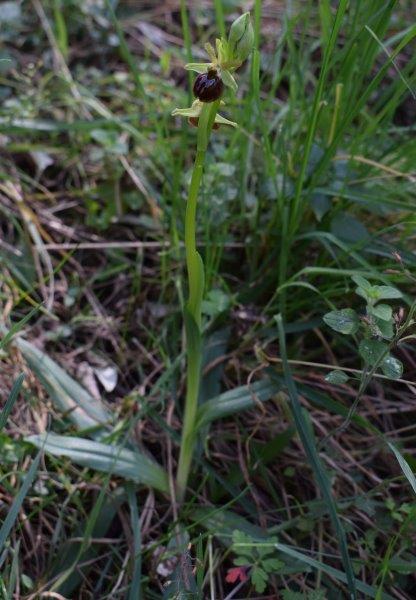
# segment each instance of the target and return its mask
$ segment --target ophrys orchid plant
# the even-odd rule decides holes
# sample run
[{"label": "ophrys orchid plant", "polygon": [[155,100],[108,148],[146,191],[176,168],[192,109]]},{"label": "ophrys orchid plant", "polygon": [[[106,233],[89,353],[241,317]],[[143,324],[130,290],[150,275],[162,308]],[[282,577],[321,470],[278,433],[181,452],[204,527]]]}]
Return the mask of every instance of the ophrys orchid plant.
[{"label": "ophrys orchid plant", "polygon": [[198,72],[193,89],[196,99],[190,108],[176,109],[171,114],[186,117],[190,123],[198,128],[196,155],[188,194],[185,219],[185,241],[189,296],[184,311],[186,338],[187,368],[187,388],[185,401],[181,443],[177,475],[177,489],[178,499],[181,503],[184,498],[196,440],[197,428],[195,423],[198,404],[202,351],[202,318],[201,309],[204,290],[204,265],[196,246],[196,219],[198,195],[202,179],[205,157],[212,129],[224,125],[237,126],[234,122],[230,121],[218,113],[220,106],[225,103],[221,100],[225,85],[235,94],[238,88],[232,73],[249,57],[253,47],[254,35],[249,13],[245,13],[232,23],[228,38],[217,39],[215,51],[211,44],[204,45],[211,62],[205,63],[189,63],[184,68]]}]

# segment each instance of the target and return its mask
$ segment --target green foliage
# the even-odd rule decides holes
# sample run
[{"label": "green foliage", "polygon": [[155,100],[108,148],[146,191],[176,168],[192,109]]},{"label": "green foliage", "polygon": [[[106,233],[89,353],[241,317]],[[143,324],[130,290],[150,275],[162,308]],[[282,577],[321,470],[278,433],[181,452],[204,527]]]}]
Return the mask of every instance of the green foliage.
[{"label": "green foliage", "polygon": [[122,447],[70,436],[61,436],[54,434],[34,435],[27,438],[28,442],[56,456],[66,456],[77,464],[104,472],[108,474],[115,474],[132,481],[149,486],[166,493],[169,489],[167,474],[155,461],[137,450],[133,451]]},{"label": "green foliage", "polygon": [[276,319],[278,327],[284,377],[291,403],[291,408],[295,424],[304,449],[326,504],[332,523],[337,535],[343,563],[351,597],[355,599],[357,588],[354,576],[352,563],[348,549],[346,533],[338,514],[337,505],[331,490],[328,473],[323,464],[316,448],[313,431],[307,412],[303,410],[300,402],[296,385],[294,381],[287,357],[286,342],[281,315],[277,315]]},{"label": "green foliage", "polygon": [[359,319],[357,313],[353,309],[348,308],[344,309],[332,311],[328,313],[324,316],[324,320],[326,324],[334,330],[341,333],[347,335],[355,334],[359,327]]},{"label": "green foliage", "polygon": [[283,590],[282,595],[282,600],[326,600],[325,596],[325,592],[322,590],[315,590],[304,593],[299,592],[295,592],[288,590]]},{"label": "green foliage", "polygon": [[263,593],[266,588],[269,577],[274,574],[278,574],[279,570],[284,566],[284,563],[272,555],[276,553],[276,548],[277,538],[269,538],[265,541],[260,542],[242,531],[234,529],[232,537],[232,551],[236,556],[233,563],[237,566],[247,567],[250,571],[251,582],[258,593]]},{"label": "green foliage", "polygon": [[67,414],[72,422],[80,429],[91,429],[93,437],[100,438],[103,434],[103,430],[108,429],[112,421],[112,416],[100,399],[95,398],[44,352],[40,351],[35,345],[21,338],[17,338],[15,342],[28,364],[33,370],[52,398],[59,410]]},{"label": "green foliage", "polygon": [[21,390],[22,385],[24,380],[24,374],[21,374],[15,381],[8,397],[5,404],[0,413],[0,432],[4,428],[6,424],[11,411],[14,405]]},{"label": "green foliage", "polygon": [[[390,349],[395,337],[399,339],[403,332],[397,328],[393,312],[393,307],[385,303],[378,304],[379,300],[392,299],[399,299],[403,297],[402,293],[396,288],[388,286],[371,285],[369,281],[360,275],[355,274],[351,278],[357,286],[355,293],[366,300],[366,316],[360,320],[359,316],[354,309],[346,308],[339,310],[335,310],[325,314],[323,318],[325,323],[335,331],[348,335],[356,334],[360,329],[363,336],[358,345],[358,351],[365,365],[375,370],[380,368],[385,376],[391,379],[399,379],[403,373],[403,366],[400,360],[390,354]],[[335,371],[327,376],[326,380],[334,384],[345,383],[342,379],[345,375],[340,375]]]},{"label": "green foliage", "polygon": [[388,351],[388,345],[378,340],[374,339],[365,339],[360,342],[359,347],[359,352],[361,356],[366,364],[372,367],[378,366],[383,360]]},{"label": "green foliage", "polygon": [[[188,192],[185,217],[185,230],[184,235],[189,294],[189,298],[184,312],[187,348],[187,385],[182,428],[182,436],[176,481],[179,501],[184,500],[188,478],[198,431],[196,427],[197,406],[200,388],[200,373],[202,357],[202,303],[205,290],[205,267],[201,256],[197,249],[196,228],[197,207],[208,144],[214,124],[226,123],[236,125],[217,115],[221,102],[221,95],[209,103],[195,100],[190,109],[175,109],[171,114],[196,119],[197,127],[197,139],[195,160]],[[236,92],[237,86],[231,73],[247,59],[252,50],[254,39],[254,34],[249,13],[246,13],[231,24],[229,42],[223,38],[216,40],[216,52],[210,43],[205,44],[205,48],[211,60],[206,66],[207,71],[214,69],[218,75],[227,74],[222,81]],[[188,64],[186,68],[200,70],[200,64]]]},{"label": "green foliage", "polygon": [[344,372],[339,370],[332,370],[325,378],[325,380],[330,383],[337,385],[341,385],[346,383],[349,379],[348,375]]},{"label": "green foliage", "polygon": [[389,355],[383,359],[381,364],[381,368],[385,376],[393,379],[397,379],[402,377],[403,371],[403,366],[402,362],[393,356]]},{"label": "green foliage", "polygon": [[[35,0],[28,11],[22,1],[0,3],[0,121],[2,156],[0,171],[0,313],[9,333],[1,340],[1,519],[9,529],[1,557],[0,597],[39,595],[45,588],[66,598],[115,596],[159,600],[164,593],[218,597],[231,556],[247,561],[249,557],[229,553],[234,529],[246,532],[254,546],[284,532],[291,545],[281,544],[249,573],[253,578],[238,595],[278,594],[310,599],[314,595],[338,599],[355,586],[360,598],[413,598],[415,560],[413,495],[416,489],[411,387],[414,332],[414,167],[416,159],[412,89],[416,72],[414,2],[280,2],[278,14],[261,0],[253,1],[253,29],[243,14],[227,39],[227,30],[242,8],[236,0],[215,0],[207,10],[184,0],[163,11],[156,3]],[[199,185],[195,251],[192,255],[195,320],[186,325],[195,402],[189,420],[187,503],[181,503],[174,485],[186,383],[183,314],[187,304],[183,246],[186,200],[196,145],[207,155]],[[212,112],[199,133],[186,120],[201,117],[202,106],[190,104],[194,73],[180,71],[183,63],[203,74],[214,59],[225,83],[223,102],[208,143]],[[186,548],[174,555],[182,562],[164,579],[157,570],[156,550],[173,546],[179,520],[188,531]],[[35,474],[36,450],[24,440],[28,435],[47,431],[61,434]],[[95,370],[101,362],[118,370],[118,384],[111,392],[102,387]],[[282,375],[282,349],[272,315],[281,313],[288,359]],[[252,58],[236,72],[234,66],[247,52],[247,41],[255,47]],[[272,582],[269,559],[284,562]],[[206,63],[197,48],[211,39]],[[174,106],[190,106],[175,113],[187,119],[170,118]],[[351,276],[359,295],[349,296]],[[186,589],[195,574],[197,592]],[[173,476],[169,487],[162,464]],[[329,514],[336,531],[328,534]],[[378,386],[367,388],[374,375]],[[314,544],[322,532],[324,545]]]},{"label": "green foliage", "polygon": [[0,528],[0,551],[2,552],[11,531],[22,507],[23,503],[36,476],[38,470],[41,457],[41,451],[39,451],[29,468],[23,479],[22,484],[10,507],[6,516]]}]

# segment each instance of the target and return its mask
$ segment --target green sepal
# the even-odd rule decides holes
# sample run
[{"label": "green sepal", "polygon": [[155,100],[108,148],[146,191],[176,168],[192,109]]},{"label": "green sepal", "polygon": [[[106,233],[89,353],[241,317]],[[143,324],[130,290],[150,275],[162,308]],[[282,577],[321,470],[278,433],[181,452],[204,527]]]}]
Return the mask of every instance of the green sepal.
[{"label": "green sepal", "polygon": [[196,72],[202,74],[202,73],[206,73],[212,65],[211,63],[189,63],[185,65],[185,69],[188,70]]},{"label": "green sepal", "polygon": [[229,70],[225,69],[223,69],[221,73],[223,83],[228,87],[231,88],[234,93],[236,93],[238,89],[238,86],[234,78],[231,74]]},{"label": "green sepal", "polygon": [[219,124],[228,125],[233,127],[237,127],[237,123],[229,120],[222,116],[218,114],[217,114],[215,118],[215,123]]},{"label": "green sepal", "polygon": [[208,55],[212,62],[212,63],[216,63],[217,61],[217,57],[214,49],[212,45],[209,42],[205,44],[204,47]]},{"label": "green sepal", "polygon": [[196,100],[195,100],[192,105],[191,107],[180,109],[182,108],[175,108],[171,113],[172,116],[177,116],[198,118],[201,112],[201,105],[200,101]]}]

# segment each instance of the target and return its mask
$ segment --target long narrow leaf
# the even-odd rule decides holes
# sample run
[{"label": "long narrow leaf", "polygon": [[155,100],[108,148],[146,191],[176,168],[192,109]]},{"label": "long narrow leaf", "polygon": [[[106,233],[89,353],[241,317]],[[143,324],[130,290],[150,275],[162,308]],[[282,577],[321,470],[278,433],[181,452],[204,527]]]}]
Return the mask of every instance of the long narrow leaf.
[{"label": "long narrow leaf", "polygon": [[290,221],[290,230],[293,234],[299,222],[299,214],[302,201],[302,192],[306,176],[308,163],[311,152],[313,146],[313,142],[318,124],[322,98],[325,84],[329,73],[330,63],[333,52],[348,4],[348,0],[340,0],[337,9],[328,41],[326,45],[313,102],[308,128],[305,141],[305,147],[303,153],[303,160],[300,168],[300,172],[297,178],[297,182]]},{"label": "long narrow leaf", "polygon": [[238,530],[243,532],[255,539],[263,539],[267,537],[267,533],[258,526],[251,523],[237,513],[227,510],[222,507],[218,508],[200,506],[192,510],[189,516],[196,525],[201,525],[211,533],[215,535],[221,542],[228,546],[232,544],[232,535],[234,530]]},{"label": "long narrow leaf", "polygon": [[247,410],[256,406],[257,402],[264,402],[270,399],[281,390],[281,386],[276,382],[266,379],[252,384],[239,387],[224,393],[212,399],[200,406],[197,415],[198,428],[214,420],[222,418],[241,411]]},{"label": "long narrow leaf", "polygon": [[2,430],[6,423],[10,413],[17,398],[23,383],[24,379],[24,375],[22,372],[18,377],[14,383],[12,389],[6,402],[1,412],[0,417],[0,431]]},{"label": "long narrow leaf", "polygon": [[5,519],[0,529],[0,551],[2,551],[5,543],[6,543],[8,536],[17,518],[23,502],[36,475],[42,451],[39,451],[32,463],[27,473],[24,478],[23,483],[11,506]]},{"label": "long narrow leaf", "polygon": [[[232,543],[232,534],[236,530],[242,531],[258,542],[265,542],[271,534],[270,529],[267,533],[259,527],[251,523],[241,516],[223,508],[201,507],[194,509],[189,515],[196,525],[201,525],[222,542],[225,546],[230,547]],[[347,584],[347,576],[341,571],[314,559],[284,544],[276,543],[276,549],[286,556],[281,559],[286,559],[287,565],[280,570],[279,574],[306,572],[312,569],[323,571],[335,579]],[[355,578],[356,589],[372,598],[376,598],[377,589]],[[381,597],[385,600],[393,600],[393,597],[386,593]],[[274,535],[276,528],[272,528]]]},{"label": "long narrow leaf", "polygon": [[355,600],[357,598],[354,574],[351,560],[349,555],[346,536],[337,512],[337,505],[331,493],[330,485],[327,474],[322,464],[312,438],[309,426],[304,416],[287,358],[285,337],[281,315],[276,317],[279,332],[280,350],[282,358],[283,369],[287,387],[291,403],[291,407],[296,427],[306,453],[315,475],[324,498],[327,504],[329,513],[339,541],[341,554],[346,574],[350,598]]},{"label": "long narrow leaf", "polygon": [[2,327],[1,331],[6,335],[0,340],[0,350],[4,348],[12,339],[24,326],[39,310],[41,305],[38,305],[32,308],[28,314],[24,316],[21,320],[11,326],[8,330]]},{"label": "long narrow leaf", "polygon": [[59,577],[55,581],[49,591],[54,592],[66,585],[76,570],[76,568],[84,554],[87,552],[90,546],[93,533],[101,516],[103,507],[104,507],[111,474],[108,473],[103,481],[96,501],[85,522],[85,528],[82,533],[81,543],[77,547],[77,551],[72,560],[68,565],[67,569],[60,573]]},{"label": "long narrow leaf", "polygon": [[[314,559],[284,544],[276,543],[275,545],[278,550],[287,555],[298,560],[311,567],[319,571],[323,571],[332,577],[344,583],[349,583],[345,574],[341,571]],[[357,589],[361,592],[372,598],[376,598],[377,590],[373,587],[355,579],[354,583]],[[386,593],[382,595],[383,600],[394,600],[392,596]]]},{"label": "long narrow leaf", "polygon": [[[384,435],[366,419],[356,413],[352,419],[354,423],[364,429],[372,432],[386,443],[394,454],[405,476],[409,482],[416,495],[416,478],[410,466],[398,449],[393,443],[387,441]],[[299,384],[297,387],[303,396],[304,396],[314,405],[346,418],[349,409],[337,401],[305,384]],[[274,374],[270,376],[278,382],[281,381],[281,376]]]},{"label": "long narrow leaf", "polygon": [[[106,536],[115,516],[122,505],[126,500],[126,493],[122,486],[110,492],[107,485],[103,485],[102,491],[105,495],[100,494],[87,518],[79,522],[73,533],[73,537],[81,540],[76,542],[72,539],[65,540],[60,547],[60,553],[51,575],[58,584],[56,591],[66,598],[75,598],[75,591],[82,581],[86,579],[90,570],[95,566],[97,556],[100,552],[100,547],[93,543],[89,543],[86,550],[85,545],[87,532],[90,532],[88,542],[93,538],[101,538]],[[79,564],[82,559],[82,566]]]},{"label": "long narrow leaf", "polygon": [[128,600],[141,600],[141,535],[139,514],[136,494],[134,488],[129,484],[127,488],[128,499],[130,510],[131,524],[133,535],[134,546],[133,567],[132,580],[130,586]]},{"label": "long narrow leaf", "polygon": [[44,447],[45,451],[57,456],[65,456],[69,458],[75,463],[90,468],[120,476],[128,480],[147,485],[165,493],[169,492],[168,478],[167,474],[161,466],[152,459],[142,453],[117,446],[77,437],[62,436],[50,433],[30,436],[25,440],[38,447]]},{"label": "long narrow leaf", "polygon": [[398,449],[391,442],[387,442],[389,447],[394,454],[405,476],[409,482],[415,494],[416,494],[416,479],[414,474],[408,463]]},{"label": "long narrow leaf", "polygon": [[90,429],[104,426],[112,422],[112,416],[106,409],[101,401],[96,399],[71,377],[54,361],[46,354],[27,341],[18,337],[15,342],[30,367],[35,373],[50,395],[56,407],[61,411],[67,414],[78,429]]}]

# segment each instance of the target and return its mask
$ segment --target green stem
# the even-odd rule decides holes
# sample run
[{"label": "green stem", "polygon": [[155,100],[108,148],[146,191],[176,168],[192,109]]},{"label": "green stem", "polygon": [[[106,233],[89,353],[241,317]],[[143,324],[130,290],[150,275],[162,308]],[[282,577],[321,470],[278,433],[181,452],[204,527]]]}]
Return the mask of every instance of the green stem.
[{"label": "green stem", "polygon": [[219,104],[219,100],[203,106],[198,122],[197,151],[187,201],[185,220],[185,238],[186,258],[189,292],[189,299],[184,312],[186,335],[187,365],[187,388],[185,402],[180,453],[179,457],[177,477],[177,485],[178,501],[182,502],[184,498],[196,439],[195,421],[198,405],[202,351],[201,310],[204,287],[204,268],[202,259],[196,248],[196,215],[198,195],[202,178],[205,157],[209,139]]},{"label": "green stem", "polygon": [[200,285],[198,269],[199,254],[196,248],[196,214],[198,194],[202,177],[206,151],[201,150],[197,150],[190,186],[187,202],[185,220],[185,239],[186,259],[188,278],[189,293],[188,308],[199,328],[201,325],[201,312],[200,308],[201,302],[200,298],[203,292]]}]

